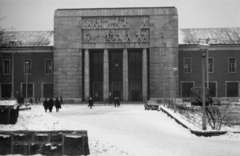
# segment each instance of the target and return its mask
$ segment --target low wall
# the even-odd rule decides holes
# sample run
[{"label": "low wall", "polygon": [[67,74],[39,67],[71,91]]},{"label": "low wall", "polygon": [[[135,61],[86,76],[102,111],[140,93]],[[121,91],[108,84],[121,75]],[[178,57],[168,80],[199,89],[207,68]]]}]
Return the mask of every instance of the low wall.
[{"label": "low wall", "polygon": [[79,131],[0,131],[0,155],[14,154],[31,155],[37,154],[48,155],[89,155],[90,153],[89,149],[87,131],[83,130]]}]

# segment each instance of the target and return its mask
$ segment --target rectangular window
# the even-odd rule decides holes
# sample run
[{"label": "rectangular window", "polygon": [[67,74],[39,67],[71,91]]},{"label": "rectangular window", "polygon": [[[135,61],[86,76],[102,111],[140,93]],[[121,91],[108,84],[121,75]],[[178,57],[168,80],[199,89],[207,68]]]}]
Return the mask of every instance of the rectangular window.
[{"label": "rectangular window", "polygon": [[214,71],[214,59],[212,58],[208,58],[208,67],[209,73],[213,73]]},{"label": "rectangular window", "polygon": [[239,93],[238,88],[238,82],[228,82],[226,83],[227,85],[227,89],[226,87],[227,91],[227,97],[238,97],[238,91]]},{"label": "rectangular window", "polygon": [[53,68],[52,64],[52,60],[50,59],[46,60],[45,61],[45,74],[50,75],[52,74],[52,68]]},{"label": "rectangular window", "polygon": [[229,70],[229,73],[235,73],[236,71],[236,58],[228,58],[229,65],[228,63]]},{"label": "rectangular window", "polygon": [[31,74],[31,69],[32,71],[31,66],[31,60],[25,60],[24,63],[24,73],[27,74]]},{"label": "rectangular window", "polygon": [[[209,82],[209,90],[210,92],[209,93],[211,97],[216,97],[217,93],[217,83],[215,82]],[[207,87],[207,83],[205,83],[205,87]]]},{"label": "rectangular window", "polygon": [[5,75],[9,75],[10,73],[11,63],[10,65],[10,60],[3,60],[3,74]]},{"label": "rectangular window", "polygon": [[192,82],[182,82],[181,93],[182,97],[190,97],[191,93],[191,88],[194,87],[194,83]]},{"label": "rectangular window", "polygon": [[191,58],[184,58],[184,72],[186,73],[190,73],[191,71],[191,61],[192,63]]}]

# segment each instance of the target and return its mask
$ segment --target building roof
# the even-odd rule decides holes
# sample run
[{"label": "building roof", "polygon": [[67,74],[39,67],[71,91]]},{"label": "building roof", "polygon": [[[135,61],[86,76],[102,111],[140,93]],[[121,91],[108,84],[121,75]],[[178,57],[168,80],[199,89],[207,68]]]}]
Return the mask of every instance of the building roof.
[{"label": "building roof", "polygon": [[[240,44],[240,28],[194,28],[190,29],[180,29],[179,32],[179,44],[181,45],[185,45],[198,44],[200,39],[201,40],[205,40],[208,38],[210,39],[209,44]],[[54,41],[53,36],[54,38],[54,32],[52,31],[8,31],[4,33],[4,37],[5,41],[13,41],[17,43],[17,46],[54,46]]]},{"label": "building roof", "polygon": [[53,46],[53,31],[7,31],[5,32],[4,33],[4,40],[6,43],[10,41],[12,41],[16,43],[18,47],[19,45],[20,47],[25,46]]},{"label": "building roof", "polygon": [[180,29],[179,32],[179,44],[199,44],[199,40],[205,40],[209,38],[210,39],[208,43],[211,44],[240,44],[240,28],[194,28],[192,29]]}]

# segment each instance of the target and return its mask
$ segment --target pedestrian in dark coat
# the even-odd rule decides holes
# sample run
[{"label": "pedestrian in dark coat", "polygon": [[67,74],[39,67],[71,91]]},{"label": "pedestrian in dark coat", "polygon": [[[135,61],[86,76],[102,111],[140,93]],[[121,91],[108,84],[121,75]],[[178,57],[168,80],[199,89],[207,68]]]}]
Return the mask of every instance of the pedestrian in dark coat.
[{"label": "pedestrian in dark coat", "polygon": [[52,107],[53,109],[54,102],[52,98],[50,98],[48,102],[49,110],[51,113],[52,111]]},{"label": "pedestrian in dark coat", "polygon": [[117,101],[116,101],[118,108],[120,105],[120,101],[119,97],[117,97]]},{"label": "pedestrian in dark coat", "polygon": [[110,92],[109,95],[109,104],[112,104],[112,96]]},{"label": "pedestrian in dark coat", "polygon": [[44,107],[46,113],[49,107],[48,104],[48,101],[46,97],[43,103],[43,105]]},{"label": "pedestrian in dark coat", "polygon": [[90,108],[91,110],[93,105],[93,101],[92,97],[89,97],[89,105],[88,105]]},{"label": "pedestrian in dark coat", "polygon": [[55,103],[56,111],[57,112],[59,112],[59,108],[61,108],[61,104],[58,98],[56,97]]},{"label": "pedestrian in dark coat", "polygon": [[117,97],[114,98],[114,104],[116,108],[117,105]]}]

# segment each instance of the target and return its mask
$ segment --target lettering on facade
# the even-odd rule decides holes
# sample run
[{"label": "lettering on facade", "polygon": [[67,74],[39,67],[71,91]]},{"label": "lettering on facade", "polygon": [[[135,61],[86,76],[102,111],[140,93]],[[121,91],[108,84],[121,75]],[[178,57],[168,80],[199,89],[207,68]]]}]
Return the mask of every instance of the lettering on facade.
[{"label": "lettering on facade", "polygon": [[[150,17],[141,17],[137,16],[139,17],[89,17],[83,18],[83,23],[82,27],[83,31],[83,42],[96,42],[94,43],[107,42],[109,43],[114,42],[148,42],[149,34],[149,29],[148,18]],[[133,37],[135,34],[135,38],[131,38],[131,34]]]}]

